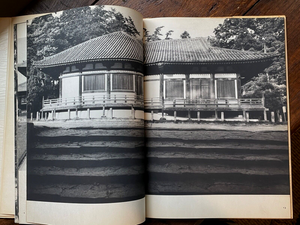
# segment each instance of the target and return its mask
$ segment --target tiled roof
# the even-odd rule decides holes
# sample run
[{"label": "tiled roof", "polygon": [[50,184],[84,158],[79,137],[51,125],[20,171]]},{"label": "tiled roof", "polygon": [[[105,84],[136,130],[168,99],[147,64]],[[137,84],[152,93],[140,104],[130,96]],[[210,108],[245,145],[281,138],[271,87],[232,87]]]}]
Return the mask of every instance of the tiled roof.
[{"label": "tiled roof", "polygon": [[212,47],[209,42],[206,38],[201,37],[201,38],[178,39],[172,40],[164,40],[149,42],[145,44],[145,64],[154,64],[159,62],[176,63],[199,63],[222,62],[236,62],[259,61],[266,60],[274,57],[277,54],[271,53],[264,53],[248,51],[237,50],[221,48],[217,47]]},{"label": "tiled roof", "polygon": [[120,31],[101,36],[84,42],[63,51],[54,55],[47,57],[42,60],[34,62],[34,65],[39,68],[53,67],[63,65],[68,65],[76,63],[85,62],[95,61],[116,60],[125,60],[143,62],[143,49],[142,42],[140,42],[136,39],[125,33]]}]

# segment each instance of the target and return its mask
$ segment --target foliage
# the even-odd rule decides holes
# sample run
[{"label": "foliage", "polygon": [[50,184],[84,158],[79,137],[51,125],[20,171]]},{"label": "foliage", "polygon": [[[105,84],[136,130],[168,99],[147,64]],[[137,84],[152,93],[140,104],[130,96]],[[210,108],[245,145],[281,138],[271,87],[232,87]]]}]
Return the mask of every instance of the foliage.
[{"label": "foliage", "polygon": [[148,30],[145,27],[144,30],[144,39],[146,42],[155,41],[161,40],[161,36],[163,36],[162,32],[161,34],[161,29],[165,26],[159,26],[161,27],[157,27],[154,31],[153,34],[150,34]]},{"label": "foliage", "polygon": [[170,38],[170,37],[174,31],[173,30],[169,30],[166,34],[165,40],[169,40],[173,38]]},{"label": "foliage", "polygon": [[122,31],[136,38],[139,34],[131,17],[126,17],[124,16],[113,8],[108,10],[102,6],[100,7],[86,7],[64,11],[60,14],[50,14],[40,17],[35,18],[28,27],[27,32],[28,36],[27,40],[28,68],[27,68],[29,76],[28,83],[28,95],[27,100],[29,113],[38,111],[41,107],[41,103],[42,95],[45,99],[50,98],[58,98],[58,82],[53,81],[53,79],[32,66],[34,61],[42,60],[43,58],[57,53],[83,42],[96,37],[118,31]]},{"label": "foliage", "polygon": [[180,36],[182,39],[191,38],[189,33],[186,31],[184,31]]},{"label": "foliage", "polygon": [[264,93],[268,103],[268,107],[272,110],[280,107],[286,103],[286,93],[285,89],[286,79],[285,56],[285,47],[284,18],[242,18],[244,19],[236,18],[230,18],[224,20],[223,24],[220,24],[214,31],[215,36],[210,39],[211,44],[218,47],[242,50],[255,51],[270,53],[277,53],[278,56],[274,58],[270,66],[263,71],[265,75],[261,74],[247,83],[243,85],[244,96],[251,97],[261,97],[261,94]]},{"label": "foliage", "polygon": [[[150,32],[145,28],[143,28],[144,32],[144,40],[147,42],[162,40],[163,33],[162,35],[161,31],[163,27],[164,29],[164,26],[162,26],[155,28],[154,32],[152,33],[154,34],[150,34]],[[171,40],[172,38],[170,37],[174,31],[173,30],[169,30],[165,35],[165,36],[164,40]]]}]

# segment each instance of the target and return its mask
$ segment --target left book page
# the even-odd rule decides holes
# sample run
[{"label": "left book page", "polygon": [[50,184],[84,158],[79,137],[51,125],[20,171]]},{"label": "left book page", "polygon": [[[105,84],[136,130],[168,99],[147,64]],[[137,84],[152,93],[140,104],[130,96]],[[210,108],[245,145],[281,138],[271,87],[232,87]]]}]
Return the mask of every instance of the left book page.
[{"label": "left book page", "polygon": [[[143,24],[141,14],[131,9],[113,6],[96,6],[68,10],[43,16],[27,21],[26,31],[27,35],[27,57],[23,60],[19,57],[23,51],[15,51],[17,68],[17,115],[16,149],[26,153],[18,153],[18,168],[26,168],[26,222],[31,223],[54,224],[135,224],[142,223],[145,218],[144,156],[143,87],[143,53],[142,40]],[[24,187],[20,192],[19,198],[24,195]]]},{"label": "left book page", "polygon": [[[0,18],[0,79],[0,217],[12,217],[14,213],[13,202],[13,198],[14,194],[13,187],[14,180],[13,179],[14,175],[13,162],[13,151],[9,152],[4,150],[9,146],[7,146],[6,137],[10,135],[13,139],[13,128],[10,128],[10,130],[6,130],[7,126],[9,128],[10,123],[8,122],[13,122],[13,120],[6,120],[7,113],[6,112],[6,108],[11,108],[13,105],[8,102],[6,97],[9,92],[9,78],[8,74],[10,69],[8,65],[9,64],[9,60],[10,51],[9,51],[11,35],[11,18]],[[11,184],[12,186],[8,185]]]}]

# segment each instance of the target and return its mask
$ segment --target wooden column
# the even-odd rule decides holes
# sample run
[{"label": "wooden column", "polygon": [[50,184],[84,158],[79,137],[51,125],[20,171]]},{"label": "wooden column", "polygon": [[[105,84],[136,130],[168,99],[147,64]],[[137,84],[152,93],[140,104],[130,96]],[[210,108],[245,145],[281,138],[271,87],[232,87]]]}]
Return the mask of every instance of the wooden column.
[{"label": "wooden column", "polygon": [[113,117],[113,110],[114,109],[110,108],[110,115],[112,119]]},{"label": "wooden column", "polygon": [[275,114],[272,110],[271,115],[271,122],[274,123],[275,123]]},{"label": "wooden column", "polygon": [[106,82],[107,88],[106,92],[109,97],[111,93],[111,78],[112,74],[110,72],[111,68],[114,64],[114,62],[104,62],[103,64],[106,68],[108,72],[107,75],[107,84]]},{"label": "wooden column", "polygon": [[88,119],[90,119],[90,109],[89,108],[87,109]]},{"label": "wooden column", "polygon": [[211,74],[210,83],[210,99],[215,99],[215,85],[214,78],[214,74]]},{"label": "wooden column", "polygon": [[224,112],[221,112],[221,121],[224,121]]},{"label": "wooden column", "polygon": [[133,105],[131,108],[131,118],[134,119],[135,119],[135,111]]},{"label": "wooden column", "polygon": [[265,108],[264,111],[264,121],[265,121],[269,120],[267,118],[267,112]]},{"label": "wooden column", "polygon": [[185,95],[187,100],[189,101],[190,99],[190,74],[185,74],[186,81],[186,85],[185,88],[186,92]]},{"label": "wooden column", "polygon": [[102,118],[103,118],[107,117],[105,115],[105,106],[103,104],[102,111]]}]

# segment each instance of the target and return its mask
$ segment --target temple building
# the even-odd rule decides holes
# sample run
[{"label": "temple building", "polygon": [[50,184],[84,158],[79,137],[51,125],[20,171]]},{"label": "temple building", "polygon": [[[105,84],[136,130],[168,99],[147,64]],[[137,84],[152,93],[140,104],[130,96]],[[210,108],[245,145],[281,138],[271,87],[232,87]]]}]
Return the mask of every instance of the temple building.
[{"label": "temple building", "polygon": [[39,61],[34,62],[35,67],[48,74],[55,80],[59,81],[60,88],[59,93],[59,98],[55,99],[44,99],[41,111],[41,117],[46,117],[51,119],[98,118],[133,118],[144,119],[144,114],[143,109],[144,105],[143,88],[143,47],[142,42],[124,32],[114,32],[87,41]]},{"label": "temple building", "polygon": [[145,43],[143,56],[143,46],[142,42],[124,32],[114,32],[87,41],[39,61],[33,62],[36,67],[60,83],[59,98],[55,99],[43,99],[43,106],[41,110],[41,117],[45,117],[52,119],[75,119],[80,118],[84,119],[99,118],[127,118],[151,120],[205,120],[212,121],[237,120],[244,121],[259,120],[264,121],[268,120],[268,110],[265,106],[264,96],[257,98],[242,98],[242,85],[269,66],[276,54],[228,49],[211,46],[207,38],[193,38],[173,40],[162,40]]},{"label": "temple building", "polygon": [[164,40],[149,42],[145,44],[145,57],[144,61],[145,67],[145,120],[167,119],[174,120],[184,119],[193,120],[243,120],[247,121],[254,120],[267,120],[268,118],[264,95],[259,98],[242,98],[242,93],[241,86],[269,66],[276,54],[272,53],[266,53],[219,48],[211,46],[207,38],[186,38],[188,39]]}]

